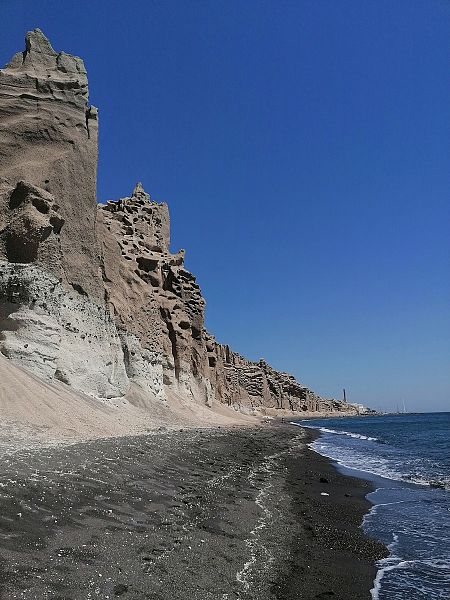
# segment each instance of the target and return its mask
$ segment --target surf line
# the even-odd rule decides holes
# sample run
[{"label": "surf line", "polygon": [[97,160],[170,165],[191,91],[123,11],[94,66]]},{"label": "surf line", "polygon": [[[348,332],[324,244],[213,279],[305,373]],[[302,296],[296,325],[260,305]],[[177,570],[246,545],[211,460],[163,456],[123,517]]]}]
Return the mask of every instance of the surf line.
[{"label": "surf line", "polygon": [[251,582],[251,574],[254,565],[257,561],[258,554],[265,554],[266,558],[263,563],[263,566],[268,566],[273,560],[273,555],[261,541],[261,531],[266,528],[272,517],[272,512],[269,507],[270,505],[266,500],[272,487],[271,477],[275,463],[284,452],[278,452],[267,457],[258,469],[252,469],[248,478],[252,485],[256,488],[255,477],[258,471],[268,474],[268,478],[266,484],[262,485],[255,499],[255,504],[261,509],[262,513],[255,526],[251,531],[249,537],[245,540],[245,544],[248,548],[250,552],[250,558],[236,575],[236,580],[243,585],[245,592],[249,589]]},{"label": "surf line", "polygon": [[[288,449],[279,452],[266,457],[261,466],[257,469],[252,469],[249,475],[249,480],[255,488],[256,486],[255,480],[256,474],[262,472],[268,475],[266,482],[261,487],[255,499],[255,504],[261,509],[262,513],[255,526],[251,531],[249,537],[245,540],[245,544],[248,548],[250,552],[250,558],[236,575],[236,579],[243,587],[245,591],[249,590],[251,583],[251,578],[254,565],[258,561],[262,569],[266,568],[274,561],[274,557],[270,550],[264,545],[261,539],[261,533],[270,523],[272,519],[273,513],[271,509],[271,503],[267,501],[271,490],[273,486],[272,479],[277,464],[281,456],[292,451],[293,447],[298,447],[303,435],[299,433],[291,442]],[[265,554],[265,560],[258,559],[260,554]]]}]

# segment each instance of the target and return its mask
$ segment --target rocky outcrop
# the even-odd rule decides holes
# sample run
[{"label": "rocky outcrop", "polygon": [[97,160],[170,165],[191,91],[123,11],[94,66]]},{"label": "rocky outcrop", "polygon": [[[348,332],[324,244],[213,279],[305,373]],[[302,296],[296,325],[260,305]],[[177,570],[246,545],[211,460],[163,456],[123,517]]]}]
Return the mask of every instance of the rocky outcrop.
[{"label": "rocky outcrop", "polygon": [[102,296],[102,289],[99,260],[95,229],[96,209],[96,180],[98,145],[97,134],[97,110],[89,105],[86,71],[82,59],[60,52],[55,52],[41,31],[37,29],[26,34],[25,50],[15,55],[7,66],[0,71],[0,175],[3,179],[3,193],[14,190],[20,181],[33,185],[52,195],[65,225],[60,234],[61,256],[60,262],[41,260],[46,268],[66,282],[82,288],[92,299],[99,300]]},{"label": "rocky outcrop", "polygon": [[274,370],[266,361],[252,362],[232,351],[225,345],[218,344],[210,337],[207,347],[209,348],[208,358],[213,371],[214,386],[223,402],[235,406],[249,406],[253,408],[266,409],[270,408],[304,412],[331,412],[352,410],[344,403],[319,397],[306,387],[300,384],[292,375]]},{"label": "rocky outcrop", "polygon": [[[131,196],[99,206],[98,231],[101,242],[106,294],[110,308],[123,339],[128,374],[131,379],[138,377],[142,387],[148,374],[158,369],[160,386],[155,387],[155,379],[152,375],[149,389],[164,399],[168,387],[182,394],[187,394],[209,405],[217,401],[247,412],[259,409],[280,409],[305,412],[318,412],[353,411],[344,403],[322,399],[297,381],[292,375],[276,371],[264,361],[251,362],[218,342],[204,328],[205,303],[194,276],[184,267],[184,249],[173,255],[170,251],[170,224],[167,204],[156,203],[138,183]],[[129,343],[130,334],[134,345],[132,349]],[[143,356],[143,351],[147,352],[147,360]]]},{"label": "rocky outcrop", "polygon": [[39,375],[62,380],[76,388],[93,395],[104,397],[120,396],[127,390],[128,382],[123,364],[123,350],[114,323],[106,309],[96,228],[97,110],[89,106],[86,72],[81,59],[54,50],[39,29],[27,33],[24,51],[16,55],[0,73],[0,352]]},{"label": "rocky outcrop", "polygon": [[[208,399],[210,391],[207,369],[208,365],[204,330],[204,301],[194,276],[184,268],[184,250],[174,254],[170,253],[170,224],[167,204],[154,202],[138,183],[130,197],[99,205],[98,232],[102,250],[103,272],[107,302],[123,339],[127,371],[131,378],[137,378],[142,386],[151,372],[150,381],[144,384],[160,397],[165,397],[164,386],[172,386],[178,392]],[[156,371],[159,375],[156,387]]]},{"label": "rocky outcrop", "polygon": [[126,396],[132,385],[162,402],[176,395],[209,406],[222,402],[243,412],[274,409],[315,412],[351,411],[349,405],[320,398],[289,375],[272,369],[265,361],[251,362],[219,343],[204,328],[205,302],[195,278],[184,266],[184,251],[170,252],[170,222],[167,204],[154,202],[138,183],[129,197],[97,205],[95,192],[97,157],[97,110],[89,106],[86,73],[82,59],[54,51],[41,31],[27,33],[25,52],[16,55],[0,74],[0,316],[0,353],[45,379],[58,379],[80,391],[104,399]]}]

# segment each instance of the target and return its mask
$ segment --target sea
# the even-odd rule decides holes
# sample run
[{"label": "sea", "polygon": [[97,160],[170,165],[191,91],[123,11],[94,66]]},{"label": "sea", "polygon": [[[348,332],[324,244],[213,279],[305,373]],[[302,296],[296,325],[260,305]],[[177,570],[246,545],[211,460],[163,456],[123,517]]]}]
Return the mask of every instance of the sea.
[{"label": "sea", "polygon": [[373,506],[364,519],[362,526],[367,535],[382,542],[388,547],[390,555],[377,563],[378,571],[371,592],[373,600],[450,600],[450,413],[438,413],[404,414],[303,420],[295,424],[318,430],[323,434],[310,446],[317,452],[334,460],[341,472],[371,480],[377,489],[367,496]]}]

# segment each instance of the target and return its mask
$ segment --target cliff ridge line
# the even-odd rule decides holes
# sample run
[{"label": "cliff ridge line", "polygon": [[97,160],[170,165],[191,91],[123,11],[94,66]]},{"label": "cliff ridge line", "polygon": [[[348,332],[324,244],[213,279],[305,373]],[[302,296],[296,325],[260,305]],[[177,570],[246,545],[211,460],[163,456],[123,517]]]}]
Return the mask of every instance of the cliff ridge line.
[{"label": "cliff ridge line", "polygon": [[98,145],[97,109],[90,106],[86,71],[82,59],[55,50],[39,28],[27,34],[24,51],[16,54],[0,75],[0,352],[16,364],[45,379],[59,381],[83,393],[105,400],[125,398],[138,389],[144,405],[146,396],[169,405],[177,397],[211,410],[224,405],[247,414],[316,413],[355,413],[349,404],[319,397],[288,374],[276,371],[264,361],[251,362],[217,341],[205,328],[205,302],[195,278],[184,266],[185,251],[170,252],[170,218],[167,204],[153,201],[139,182],[129,197],[96,204],[96,180]]}]

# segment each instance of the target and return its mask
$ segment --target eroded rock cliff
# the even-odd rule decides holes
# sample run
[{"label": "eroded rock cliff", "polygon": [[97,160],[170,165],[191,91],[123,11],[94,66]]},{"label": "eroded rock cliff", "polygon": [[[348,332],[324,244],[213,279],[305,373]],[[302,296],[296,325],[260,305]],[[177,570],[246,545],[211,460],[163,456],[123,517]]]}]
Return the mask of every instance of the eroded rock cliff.
[{"label": "eroded rock cliff", "polygon": [[[26,34],[25,50],[15,55],[7,66],[0,71],[0,174],[2,178],[0,191],[2,195],[1,216],[5,218],[5,201],[21,180],[41,189],[45,198],[53,197],[53,202],[65,224],[59,235],[61,252],[57,259],[50,254],[39,257],[41,263],[57,277],[83,289],[91,297],[98,300],[103,296],[95,231],[96,207],[96,180],[98,145],[97,110],[89,105],[86,71],[82,59],[60,52],[55,52],[41,31],[37,29]],[[31,262],[35,257],[26,255],[23,262]],[[19,188],[15,193],[17,200],[22,192]],[[13,262],[16,256],[5,256]]]},{"label": "eroded rock cliff", "polygon": [[0,74],[0,353],[43,378],[60,380],[78,390],[103,399],[126,396],[132,385],[164,402],[175,394],[212,407],[216,403],[223,403],[247,413],[259,409],[285,409],[295,411],[353,411],[347,404],[320,398],[289,375],[275,371],[265,361],[251,362],[219,343],[204,328],[205,303],[195,277],[184,267],[184,251],[170,252],[170,219],[167,205],[153,201],[138,183],[129,197],[96,205],[97,129],[97,110],[89,106],[86,72],[81,59],[55,51],[39,29],[27,34],[25,51],[16,55]]},{"label": "eroded rock cliff", "polygon": [[184,249],[173,255],[170,251],[170,225],[167,205],[153,202],[138,183],[131,196],[99,205],[98,232],[101,241],[106,295],[111,311],[123,339],[128,376],[164,398],[169,388],[180,394],[188,394],[207,404],[218,401],[245,411],[261,408],[311,412],[352,410],[346,405],[337,401],[324,400],[297,382],[293,376],[273,370],[265,361],[252,362],[234,352],[227,346],[217,343],[214,337],[205,330],[204,321],[205,303],[194,276],[184,267]]},{"label": "eroded rock cliff", "polygon": [[0,299],[0,352],[43,377],[59,379],[80,390],[102,398],[123,395],[128,387],[121,343],[114,323],[106,309],[100,257],[96,231],[97,110],[89,105],[86,72],[81,58],[55,52],[42,32],[38,29],[26,34],[25,50],[15,55],[9,64],[0,71]]}]

